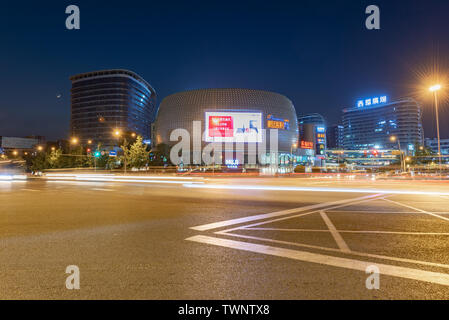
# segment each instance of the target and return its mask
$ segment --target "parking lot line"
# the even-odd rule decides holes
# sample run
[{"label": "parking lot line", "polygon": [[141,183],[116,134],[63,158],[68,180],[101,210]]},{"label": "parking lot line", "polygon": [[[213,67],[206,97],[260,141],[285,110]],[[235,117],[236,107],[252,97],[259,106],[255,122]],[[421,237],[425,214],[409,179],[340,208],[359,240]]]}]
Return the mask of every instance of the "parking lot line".
[{"label": "parking lot line", "polygon": [[404,204],[399,202],[384,198],[385,201],[392,203],[415,210],[422,213],[447,221],[449,221],[449,218],[438,215],[431,212],[430,212]]},{"label": "parking lot line", "polygon": [[326,224],[330,232],[337,244],[341,251],[346,253],[350,253],[350,251],[351,251],[346,243],[337,230],[334,225],[326,214],[322,209],[319,213]]},{"label": "parking lot line", "polygon": [[427,271],[416,269],[376,263],[332,256],[308,252],[251,243],[201,235],[188,237],[186,240],[218,246],[236,249],[251,252],[287,258],[312,263],[348,269],[365,272],[369,266],[376,265],[379,269],[381,274],[396,277],[432,283],[449,286],[449,274]]}]

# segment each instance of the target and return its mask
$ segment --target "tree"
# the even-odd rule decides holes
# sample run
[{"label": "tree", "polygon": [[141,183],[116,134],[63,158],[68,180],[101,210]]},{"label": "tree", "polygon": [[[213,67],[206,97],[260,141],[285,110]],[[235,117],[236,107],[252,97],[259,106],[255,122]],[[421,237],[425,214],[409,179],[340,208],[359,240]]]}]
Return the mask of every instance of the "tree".
[{"label": "tree", "polygon": [[141,168],[147,165],[149,160],[149,151],[147,151],[147,146],[143,142],[142,136],[138,136],[133,144],[129,146],[126,139],[121,147],[124,153],[123,157],[125,162],[125,166],[128,166],[134,168]]},{"label": "tree", "polygon": [[41,171],[48,168],[49,164],[48,165],[47,157],[46,153],[42,152],[39,152],[35,157],[31,159],[31,164],[30,169],[33,171]]},{"label": "tree", "polygon": [[62,157],[62,153],[63,153],[62,149],[58,149],[56,150],[52,150],[50,154],[48,155],[47,156],[47,161],[49,165],[50,168],[60,168],[62,167],[62,163],[61,161]]}]

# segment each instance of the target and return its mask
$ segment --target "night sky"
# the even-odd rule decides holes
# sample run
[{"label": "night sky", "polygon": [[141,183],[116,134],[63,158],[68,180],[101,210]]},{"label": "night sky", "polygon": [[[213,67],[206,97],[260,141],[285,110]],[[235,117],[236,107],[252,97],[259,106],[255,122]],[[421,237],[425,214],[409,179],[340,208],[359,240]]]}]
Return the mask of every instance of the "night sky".
[{"label": "night sky", "polygon": [[[441,74],[449,74],[449,0],[403,0],[273,1],[195,1],[133,1],[62,1],[55,1],[1,1],[0,9],[0,135],[11,136],[43,135],[50,139],[67,138],[69,133],[70,105],[70,76],[78,73],[111,68],[124,68],[138,73],[157,90],[159,102],[167,95],[180,91],[199,88],[236,87],[274,91],[285,95],[292,100],[299,114],[318,112],[324,115],[330,124],[339,122],[343,107],[353,106],[358,99],[384,94],[392,98],[411,95],[422,101],[424,107],[425,136],[434,137],[434,116],[430,96],[419,93],[419,87],[426,84],[425,76],[438,64]],[[365,28],[365,8],[371,4],[379,5],[381,12],[381,31],[370,31]],[[71,4],[79,5],[81,13],[81,30],[67,30],[65,26],[65,7]],[[442,137],[449,138],[449,102],[443,96],[441,115]]]}]

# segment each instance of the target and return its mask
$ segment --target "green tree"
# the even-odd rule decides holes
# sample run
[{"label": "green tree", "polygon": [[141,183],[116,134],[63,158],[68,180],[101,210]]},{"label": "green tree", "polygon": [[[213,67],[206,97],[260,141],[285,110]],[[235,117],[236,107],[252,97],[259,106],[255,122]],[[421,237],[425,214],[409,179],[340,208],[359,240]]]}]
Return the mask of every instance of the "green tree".
[{"label": "green tree", "polygon": [[38,152],[36,156],[31,159],[31,164],[30,169],[33,171],[41,171],[48,168],[49,166],[49,164],[47,160],[47,156],[46,153],[42,152]]},{"label": "green tree", "polygon": [[50,168],[61,168],[62,166],[62,153],[63,153],[62,149],[55,149],[57,150],[52,150],[50,154],[47,155],[47,161],[49,165]]},{"label": "green tree", "polygon": [[121,147],[124,153],[123,158],[124,162],[126,162],[126,166],[133,168],[141,168],[148,164],[149,158],[149,151],[147,151],[147,146],[143,142],[142,136],[138,136],[135,142],[129,146],[126,139]]}]

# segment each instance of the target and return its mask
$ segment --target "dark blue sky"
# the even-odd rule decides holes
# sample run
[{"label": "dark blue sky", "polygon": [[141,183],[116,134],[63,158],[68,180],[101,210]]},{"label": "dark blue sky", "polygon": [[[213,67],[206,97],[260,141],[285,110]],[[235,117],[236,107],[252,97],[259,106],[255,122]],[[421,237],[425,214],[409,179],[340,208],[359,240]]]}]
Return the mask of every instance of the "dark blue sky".
[{"label": "dark blue sky", "polygon": [[[442,72],[448,72],[449,50],[449,0],[404,0],[272,1],[196,1],[134,1],[73,1],[46,1],[0,2],[0,135],[44,135],[51,139],[68,137],[70,115],[70,75],[106,68],[125,68],[136,72],[153,85],[159,96],[159,102],[169,94],[188,89],[219,87],[240,87],[274,91],[289,96],[299,113],[321,112],[331,123],[339,122],[342,107],[352,106],[358,98],[386,94],[392,98],[407,95],[415,95],[422,79],[415,74],[425,72],[437,61]],[[365,7],[370,4],[377,4],[381,11],[381,31],[368,31],[365,27]],[[65,7],[70,4],[79,5],[81,12],[81,30],[66,30],[65,25]],[[434,136],[432,106],[426,98],[424,102],[426,136]],[[445,100],[441,108],[443,136],[449,137],[449,106]],[[56,98],[57,94],[63,94],[61,99]]]}]

